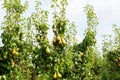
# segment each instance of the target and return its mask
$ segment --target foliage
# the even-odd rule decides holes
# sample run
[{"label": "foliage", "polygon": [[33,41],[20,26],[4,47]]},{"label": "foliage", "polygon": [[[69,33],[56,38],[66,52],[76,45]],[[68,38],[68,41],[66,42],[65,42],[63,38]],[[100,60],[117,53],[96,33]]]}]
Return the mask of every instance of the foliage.
[{"label": "foliage", "polygon": [[104,76],[103,75],[102,79],[116,79],[116,80],[120,78],[119,75],[120,71],[119,68],[120,70],[119,66],[120,68],[119,63],[120,65],[119,61],[120,63],[119,59],[120,55],[119,46],[119,37],[120,33],[119,30],[120,28],[115,25],[113,25],[113,29],[115,30],[113,30],[115,34],[114,38],[112,40],[112,36],[111,35],[107,35],[105,36],[105,40],[103,42],[104,45],[103,49],[105,61],[106,61],[104,69],[108,71],[104,72],[107,74],[102,73]]},{"label": "foliage", "polygon": [[78,74],[79,73],[75,74],[80,77],[76,78],[76,79],[85,80],[87,79],[87,80],[89,79],[90,80],[94,78],[94,71],[92,70],[94,67],[94,65],[95,61],[94,63],[95,57],[95,50],[96,38],[95,40],[96,32],[96,27],[98,23],[97,17],[95,13],[94,14],[94,10],[92,6],[90,5],[86,5],[84,9],[86,10],[84,10],[87,16],[87,21],[88,27],[85,32],[85,37],[82,42],[82,43],[76,45],[74,50],[75,52],[78,51],[76,52],[78,53],[74,54],[75,58],[75,68],[80,71],[77,71],[82,73]]},{"label": "foliage", "polygon": [[[77,40],[76,35],[77,31],[74,22],[70,22],[66,17],[66,9],[68,4],[67,0],[52,0],[51,3],[51,7],[53,10],[53,15],[52,13],[53,19],[52,25],[51,27],[48,23],[49,12],[46,10],[42,9],[42,2],[36,0],[35,11],[28,17],[23,17],[23,13],[27,10],[28,6],[28,2],[26,0],[24,4],[22,4],[21,0],[4,0],[2,5],[6,12],[6,15],[4,16],[4,20],[1,26],[1,30],[3,31],[1,35],[3,46],[0,47],[0,80],[116,80],[120,79],[120,50],[119,52],[120,44],[119,46],[120,40],[120,28],[115,25],[113,25],[113,30],[115,34],[114,38],[112,39],[111,35],[105,35],[104,37],[102,51],[103,57],[101,57],[101,55],[96,46],[97,40],[96,42],[96,38],[97,30],[96,30],[98,23],[98,19],[94,11],[94,9],[92,5],[87,5],[84,7],[84,11],[86,15],[87,21],[87,26],[88,26],[84,33],[84,38],[82,42],[80,44]],[[54,34],[53,38],[52,42],[48,37],[48,30],[50,30],[51,28]]]}]

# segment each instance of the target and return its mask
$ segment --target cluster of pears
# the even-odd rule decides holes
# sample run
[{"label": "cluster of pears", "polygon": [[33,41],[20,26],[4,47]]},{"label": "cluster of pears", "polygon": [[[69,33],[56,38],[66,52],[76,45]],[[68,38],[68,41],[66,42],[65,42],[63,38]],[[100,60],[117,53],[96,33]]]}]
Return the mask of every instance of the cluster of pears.
[{"label": "cluster of pears", "polygon": [[[20,55],[19,54],[19,52],[14,48],[13,47],[12,54],[14,56]],[[15,63],[12,59],[11,64],[13,68],[15,64]]]},{"label": "cluster of pears", "polygon": [[66,44],[65,40],[63,39],[65,38],[61,38],[58,34],[58,36],[54,37],[53,41],[53,45],[59,44],[60,45],[65,46]]},{"label": "cluster of pears", "polygon": [[116,64],[119,68],[120,66],[120,58],[119,56],[117,59],[115,59]]},{"label": "cluster of pears", "polygon": [[53,79],[62,78],[62,76],[58,71],[54,73],[53,78]]}]

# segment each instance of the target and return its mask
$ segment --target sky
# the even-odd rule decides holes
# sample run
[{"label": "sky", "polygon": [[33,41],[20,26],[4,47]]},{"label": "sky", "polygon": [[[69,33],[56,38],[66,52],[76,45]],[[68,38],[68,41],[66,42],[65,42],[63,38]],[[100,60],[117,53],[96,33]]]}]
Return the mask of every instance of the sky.
[{"label": "sky", "polygon": [[[84,9],[83,7],[87,4],[89,4],[93,6],[94,8],[94,10],[99,20],[99,24],[97,28],[97,35],[96,37],[98,41],[98,47],[101,47],[101,44],[103,39],[102,35],[107,34],[113,34],[112,29],[112,25],[115,24],[119,26],[120,26],[120,8],[119,6],[120,0],[68,0],[68,4],[66,12],[66,17],[72,22],[74,22],[77,27],[76,29],[78,33],[77,32],[77,37],[79,41],[82,41],[84,37],[84,32],[87,27],[86,18],[86,16],[83,11]],[[41,0],[43,5],[42,8],[47,10],[50,11],[49,20],[50,25],[52,22],[52,17],[51,13],[52,9],[50,7],[50,1],[52,0]],[[35,11],[34,8],[35,3],[33,1],[35,0],[28,0],[29,2],[29,6],[28,10],[24,13],[25,18],[26,17],[30,16],[31,13]],[[2,6],[0,5],[0,25],[3,20],[4,14],[5,16],[5,11],[1,8]],[[47,37],[51,38],[51,36],[53,36],[52,30],[49,30],[49,34],[51,34]],[[1,1],[3,0],[0,0],[0,4],[1,4]],[[21,0],[23,1],[25,0]]]}]

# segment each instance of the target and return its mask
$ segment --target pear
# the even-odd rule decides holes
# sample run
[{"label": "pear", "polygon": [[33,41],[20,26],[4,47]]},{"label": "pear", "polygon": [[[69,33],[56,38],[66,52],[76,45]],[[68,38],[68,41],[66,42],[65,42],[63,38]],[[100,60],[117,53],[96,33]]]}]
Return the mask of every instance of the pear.
[{"label": "pear", "polygon": [[60,41],[61,40],[60,36],[57,36],[56,39],[56,41]]},{"label": "pear", "polygon": [[15,56],[19,54],[14,48],[12,51],[12,55]]},{"label": "pear", "polygon": [[62,78],[62,75],[58,72],[57,74],[58,78]]},{"label": "pear", "polygon": [[56,71],[53,76],[53,79],[57,79],[57,76]]},{"label": "pear", "polygon": [[59,43],[61,46],[62,44],[62,42],[60,38]]},{"label": "pear", "polygon": [[40,37],[38,35],[37,40],[39,43],[40,41]]},{"label": "pear", "polygon": [[48,54],[50,54],[50,50],[48,46],[47,45],[46,52]]},{"label": "pear", "polygon": [[65,47],[66,43],[65,40],[62,38],[61,41],[62,39],[62,43]]}]

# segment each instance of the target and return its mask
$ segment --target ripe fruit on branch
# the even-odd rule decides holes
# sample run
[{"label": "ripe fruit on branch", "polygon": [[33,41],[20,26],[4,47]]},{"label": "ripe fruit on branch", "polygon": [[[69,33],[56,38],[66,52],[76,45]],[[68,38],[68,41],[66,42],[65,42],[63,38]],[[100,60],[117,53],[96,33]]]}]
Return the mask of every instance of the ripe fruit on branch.
[{"label": "ripe fruit on branch", "polygon": [[53,76],[53,79],[57,79],[57,73],[55,72]]},{"label": "ripe fruit on branch", "polygon": [[47,45],[46,52],[48,54],[50,54],[50,50],[48,46]]},{"label": "ripe fruit on branch", "polygon": [[53,78],[53,79],[62,78],[62,76],[58,71],[54,73]]},{"label": "ripe fruit on branch", "polygon": [[58,78],[62,78],[62,76],[58,71],[57,74]]},{"label": "ripe fruit on branch", "polygon": [[60,36],[57,36],[56,39],[56,41],[60,41],[61,40]]},{"label": "ripe fruit on branch", "polygon": [[62,44],[62,42],[60,38],[59,43],[61,46]]},{"label": "ripe fruit on branch", "polygon": [[65,40],[62,38],[61,40],[63,45],[65,46],[66,44]]},{"label": "ripe fruit on branch", "polygon": [[37,40],[39,43],[40,41],[40,37],[38,35]]},{"label": "ripe fruit on branch", "polygon": [[12,55],[15,56],[19,54],[14,48],[12,51]]}]

